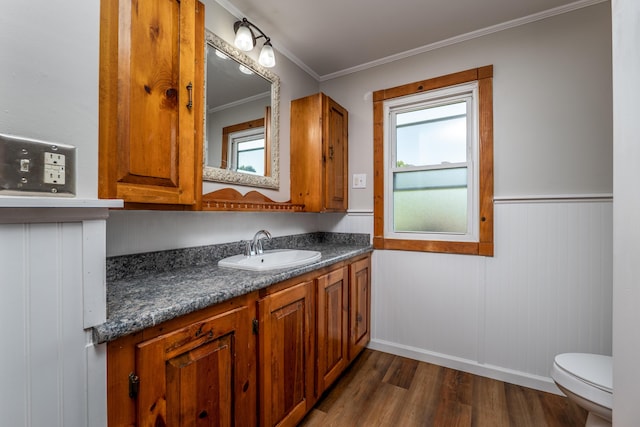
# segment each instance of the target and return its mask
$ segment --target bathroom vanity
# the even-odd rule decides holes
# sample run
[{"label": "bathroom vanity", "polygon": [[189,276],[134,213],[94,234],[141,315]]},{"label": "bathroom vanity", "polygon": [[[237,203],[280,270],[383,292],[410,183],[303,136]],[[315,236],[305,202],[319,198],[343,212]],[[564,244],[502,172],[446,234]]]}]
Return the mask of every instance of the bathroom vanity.
[{"label": "bathroom vanity", "polygon": [[[94,329],[94,341],[107,343],[108,397],[108,426],[135,425],[185,425],[192,421],[214,421],[214,425],[296,425],[370,340],[371,247],[367,236],[315,233],[300,236],[298,242],[272,240],[271,245],[299,245],[322,253],[321,259],[303,266],[260,272],[222,268],[210,259],[220,259],[240,248],[241,244],[189,249],[179,257],[179,251],[118,257],[108,262],[108,321]],[[154,263],[163,271],[152,272]],[[196,266],[181,265],[189,260]]]}]

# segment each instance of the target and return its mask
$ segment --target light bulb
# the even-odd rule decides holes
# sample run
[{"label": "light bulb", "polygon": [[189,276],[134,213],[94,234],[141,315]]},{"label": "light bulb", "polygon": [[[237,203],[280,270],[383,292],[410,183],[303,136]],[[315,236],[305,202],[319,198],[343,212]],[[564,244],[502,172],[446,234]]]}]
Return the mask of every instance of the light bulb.
[{"label": "light bulb", "polygon": [[238,28],[234,42],[234,45],[239,49],[243,51],[249,51],[253,49],[254,43],[253,36],[249,27],[241,24]]},{"label": "light bulb", "polygon": [[267,41],[263,46],[260,53],[258,61],[260,65],[265,66],[263,67],[271,68],[275,66],[275,55],[271,44]]},{"label": "light bulb", "polygon": [[239,66],[239,70],[243,73],[249,75],[253,74],[253,71],[247,67],[241,64]]},{"label": "light bulb", "polygon": [[220,58],[223,59],[229,59],[229,57],[224,53],[219,50],[215,49],[215,55]]}]

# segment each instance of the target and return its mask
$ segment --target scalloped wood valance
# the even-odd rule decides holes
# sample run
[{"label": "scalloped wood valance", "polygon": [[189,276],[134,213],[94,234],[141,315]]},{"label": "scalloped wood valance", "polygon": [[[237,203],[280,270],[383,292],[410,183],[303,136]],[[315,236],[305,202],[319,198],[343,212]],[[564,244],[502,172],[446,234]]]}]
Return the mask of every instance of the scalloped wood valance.
[{"label": "scalloped wood valance", "polygon": [[233,188],[226,188],[205,194],[202,198],[202,211],[249,211],[272,212],[303,212],[304,205],[287,202],[278,202],[274,201],[257,191],[251,191],[243,195]]}]

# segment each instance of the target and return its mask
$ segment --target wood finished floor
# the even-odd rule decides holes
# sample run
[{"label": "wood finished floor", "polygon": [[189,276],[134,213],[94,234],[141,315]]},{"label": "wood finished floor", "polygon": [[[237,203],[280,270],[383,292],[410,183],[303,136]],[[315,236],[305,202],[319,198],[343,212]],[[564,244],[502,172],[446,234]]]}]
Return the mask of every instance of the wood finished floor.
[{"label": "wood finished floor", "polygon": [[547,393],[377,351],[366,349],[343,375],[325,394],[299,426],[310,427],[402,426],[467,427],[499,427],[503,426],[526,427],[585,426],[586,412],[562,396]]}]

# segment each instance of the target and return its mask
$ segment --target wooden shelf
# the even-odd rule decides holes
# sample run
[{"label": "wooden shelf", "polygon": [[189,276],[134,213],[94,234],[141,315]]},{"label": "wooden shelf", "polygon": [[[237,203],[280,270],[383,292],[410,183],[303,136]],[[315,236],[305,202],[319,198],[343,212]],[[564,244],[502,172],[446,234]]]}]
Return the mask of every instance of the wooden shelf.
[{"label": "wooden shelf", "polygon": [[287,202],[277,202],[270,199],[257,191],[251,191],[244,195],[231,188],[226,188],[202,195],[202,211],[248,211],[271,212],[303,212],[304,205]]}]

